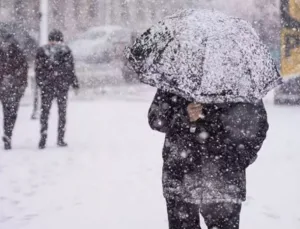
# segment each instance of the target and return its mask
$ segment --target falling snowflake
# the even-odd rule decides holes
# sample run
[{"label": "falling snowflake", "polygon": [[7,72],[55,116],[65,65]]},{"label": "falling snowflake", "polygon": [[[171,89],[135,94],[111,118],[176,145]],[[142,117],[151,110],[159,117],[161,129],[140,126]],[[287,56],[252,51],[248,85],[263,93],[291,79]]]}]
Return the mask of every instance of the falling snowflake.
[{"label": "falling snowflake", "polygon": [[209,139],[209,133],[205,131],[204,131],[200,133],[199,136],[200,139],[207,140],[208,137]]}]

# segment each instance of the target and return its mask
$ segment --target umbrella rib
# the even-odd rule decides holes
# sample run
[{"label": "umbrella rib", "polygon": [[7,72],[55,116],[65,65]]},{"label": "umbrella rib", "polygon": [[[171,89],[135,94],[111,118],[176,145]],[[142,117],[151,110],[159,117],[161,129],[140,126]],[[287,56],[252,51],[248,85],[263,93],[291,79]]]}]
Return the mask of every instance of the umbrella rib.
[{"label": "umbrella rib", "polygon": [[167,43],[163,49],[159,50],[158,51],[158,55],[157,56],[153,61],[154,65],[155,64],[159,63],[160,59],[161,61],[162,55],[171,42],[175,39],[173,38],[171,38]]},{"label": "umbrella rib", "polygon": [[204,38],[206,39],[203,39],[202,44],[204,48],[203,53],[203,55],[200,61],[200,76],[202,76],[198,78],[200,78],[199,83],[199,87],[201,88],[204,75],[204,64],[206,57],[206,53],[208,38]]}]

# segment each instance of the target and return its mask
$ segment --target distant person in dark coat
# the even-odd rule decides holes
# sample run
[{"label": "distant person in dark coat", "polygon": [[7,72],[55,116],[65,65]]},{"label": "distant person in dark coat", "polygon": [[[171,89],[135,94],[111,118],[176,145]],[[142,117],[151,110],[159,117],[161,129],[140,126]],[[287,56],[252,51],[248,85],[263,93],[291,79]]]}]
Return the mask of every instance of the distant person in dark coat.
[{"label": "distant person in dark coat", "polygon": [[0,99],[2,103],[3,110],[4,124],[4,137],[3,135],[4,148],[7,150],[11,149],[11,144],[12,136],[17,117],[18,110],[21,98],[24,94],[25,90],[27,86],[28,64],[25,56],[23,52],[19,47],[18,44],[12,35],[3,30],[0,30]]},{"label": "distant person in dark coat", "polygon": [[262,100],[256,104],[245,103],[219,104],[194,104],[184,99],[172,94],[158,90],[149,111],[149,123],[153,129],[166,134],[163,152],[163,189],[167,204],[167,209],[170,229],[200,229],[200,221],[199,212],[203,217],[208,229],[238,229],[242,203],[246,198],[246,168],[256,160],[258,153],[265,139],[268,128],[267,116]]},{"label": "distant person in dark coat", "polygon": [[49,115],[52,103],[54,99],[57,99],[58,109],[59,115],[58,136],[57,142],[58,146],[65,147],[68,145],[64,140],[66,124],[66,117],[68,94],[70,87],[72,87],[77,91],[79,88],[78,80],[75,74],[73,55],[68,46],[64,44],[64,38],[62,33],[58,30],[53,30],[49,35],[49,44],[46,45],[38,49],[36,57],[35,69],[36,77],[36,81],[41,91],[41,115],[40,119],[41,127],[41,138],[39,144],[39,149],[44,149],[46,145]]}]

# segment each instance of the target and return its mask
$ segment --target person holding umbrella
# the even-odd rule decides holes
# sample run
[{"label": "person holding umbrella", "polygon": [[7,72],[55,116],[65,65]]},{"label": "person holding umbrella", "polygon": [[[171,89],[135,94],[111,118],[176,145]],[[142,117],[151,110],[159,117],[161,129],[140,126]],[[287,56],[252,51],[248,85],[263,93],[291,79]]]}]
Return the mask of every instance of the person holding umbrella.
[{"label": "person holding umbrella", "polygon": [[149,111],[149,123],[151,128],[166,134],[163,152],[163,188],[166,201],[169,224],[169,229],[200,229],[200,213],[202,214],[208,229],[239,229],[242,202],[246,200],[246,169],[257,159],[257,154],[265,140],[268,129],[267,115],[262,99],[269,91],[281,83],[281,78],[266,48],[261,42],[250,24],[238,18],[231,17],[215,11],[203,10],[186,10],[178,13],[153,26],[138,38],[132,47],[126,48],[126,56],[132,67],[138,74],[141,81],[158,89]]}]

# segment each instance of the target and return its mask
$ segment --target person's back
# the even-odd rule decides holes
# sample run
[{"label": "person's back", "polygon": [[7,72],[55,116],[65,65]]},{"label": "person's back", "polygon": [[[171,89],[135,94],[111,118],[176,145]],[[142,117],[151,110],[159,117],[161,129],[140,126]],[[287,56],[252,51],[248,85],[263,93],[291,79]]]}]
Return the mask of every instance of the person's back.
[{"label": "person's back", "polygon": [[26,58],[22,50],[19,48],[17,43],[10,34],[6,34],[0,31],[1,34],[0,39],[0,76],[1,94],[9,93],[13,93],[21,88],[25,89],[27,85],[27,81],[28,65]]},{"label": "person's back", "polygon": [[62,43],[50,43],[38,49],[36,59],[36,77],[38,85],[45,90],[54,90],[63,91],[68,90],[71,85],[74,84],[75,79],[76,79],[74,71],[74,67],[73,58],[71,51],[68,46]]},{"label": "person's back", "polygon": [[25,56],[23,52],[18,46],[18,44],[12,35],[1,29],[0,34],[0,97],[2,104],[4,116],[4,134],[3,138],[5,149],[11,149],[11,142],[12,134],[17,117],[17,114],[21,98],[23,95],[27,86],[27,82],[28,66]]},{"label": "person's back", "polygon": [[[187,228],[200,229],[199,207],[209,229],[215,228],[226,229],[239,228],[239,220],[242,202],[246,200],[246,168],[256,160],[257,154],[265,139],[268,128],[267,115],[262,100],[254,104],[248,103],[198,104],[193,103],[173,94],[158,90],[149,111],[149,123],[152,129],[165,133],[166,137],[163,152],[164,163],[163,168],[163,189],[167,204],[170,229],[177,228]],[[181,219],[180,214],[187,215]]]}]

